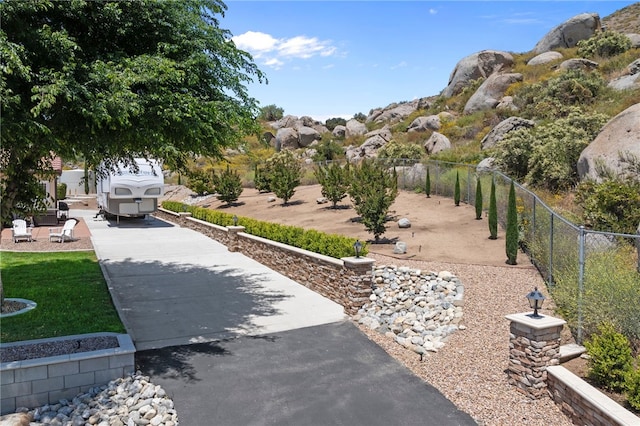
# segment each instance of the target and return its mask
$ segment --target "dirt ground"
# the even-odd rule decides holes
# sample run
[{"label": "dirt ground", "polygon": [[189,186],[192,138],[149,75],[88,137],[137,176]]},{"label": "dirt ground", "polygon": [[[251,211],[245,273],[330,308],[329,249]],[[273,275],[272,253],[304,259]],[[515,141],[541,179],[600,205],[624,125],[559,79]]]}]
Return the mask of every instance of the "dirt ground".
[{"label": "dirt ground", "polygon": [[[401,191],[388,213],[391,219],[387,224],[387,232],[381,237],[389,242],[385,244],[368,244],[369,251],[401,259],[421,260],[483,265],[504,266],[506,261],[504,231],[499,228],[497,240],[490,240],[487,217],[476,221],[474,206],[463,204],[456,207],[452,199],[435,196],[428,198],[423,194]],[[237,202],[229,206],[213,197],[196,198],[190,197],[190,191],[183,187],[169,187],[165,199],[184,201],[235,215],[354,237],[372,243],[373,237],[362,224],[357,222],[357,216],[347,196],[335,209],[331,208],[331,203],[318,204],[317,200],[322,197],[320,185],[299,186],[288,205],[283,205],[282,200],[268,201],[275,196],[271,193],[260,193],[254,189],[245,189]],[[392,253],[397,240],[407,244],[407,253],[402,255]],[[519,253],[517,268],[533,267],[524,253]],[[396,222],[402,218],[408,218],[412,227],[401,229]]]}]

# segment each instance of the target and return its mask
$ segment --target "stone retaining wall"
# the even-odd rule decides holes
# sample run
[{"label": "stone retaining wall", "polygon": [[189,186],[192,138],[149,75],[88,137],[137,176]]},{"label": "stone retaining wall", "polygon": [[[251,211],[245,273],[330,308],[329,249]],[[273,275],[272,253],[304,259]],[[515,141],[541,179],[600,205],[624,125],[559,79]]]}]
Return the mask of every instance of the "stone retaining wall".
[{"label": "stone retaining wall", "polygon": [[562,366],[548,366],[547,371],[547,385],[550,396],[562,410],[575,424],[595,426],[610,426],[614,425],[627,426],[640,426],[640,418],[636,416],[589,384]]},{"label": "stone retaining wall", "polygon": [[244,227],[238,226],[223,227],[190,217],[190,213],[176,213],[160,208],[155,216],[177,223],[181,226],[196,230],[225,245],[233,252],[237,251],[253,259],[343,306],[347,314],[354,315],[368,301],[372,291],[372,272],[375,260],[367,258],[349,258],[337,259],[251,235],[243,232]]},{"label": "stone retaining wall", "polygon": [[33,408],[47,404],[57,403],[61,399],[69,399],[93,387],[105,385],[114,379],[121,378],[133,373],[135,369],[134,359],[135,348],[129,335],[112,333],[97,333],[93,334],[17,342],[16,344],[31,344],[56,340],[71,340],[83,337],[116,336],[120,347],[115,348],[13,362],[0,363],[0,414],[12,413],[19,407]]}]

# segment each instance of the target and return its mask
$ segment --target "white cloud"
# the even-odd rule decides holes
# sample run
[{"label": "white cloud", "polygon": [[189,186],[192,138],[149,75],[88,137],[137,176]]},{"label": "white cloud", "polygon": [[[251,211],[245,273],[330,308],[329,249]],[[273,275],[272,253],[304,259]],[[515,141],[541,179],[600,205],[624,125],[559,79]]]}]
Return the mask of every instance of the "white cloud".
[{"label": "white cloud", "polygon": [[278,39],[266,33],[249,31],[233,38],[232,39],[238,48],[249,52],[257,59],[263,59],[263,64],[277,69],[283,66],[285,60],[298,59],[307,59],[317,56],[328,57],[336,54],[337,48],[331,44],[329,40],[322,41],[315,37],[297,36],[289,38]]},{"label": "white cloud", "polygon": [[403,68],[407,66],[408,65],[407,62],[403,61],[401,61],[401,62],[395,65],[391,66],[391,68],[392,70],[400,68]]},{"label": "white cloud", "polygon": [[436,9],[430,8],[429,10],[429,14],[434,15],[438,13]]}]

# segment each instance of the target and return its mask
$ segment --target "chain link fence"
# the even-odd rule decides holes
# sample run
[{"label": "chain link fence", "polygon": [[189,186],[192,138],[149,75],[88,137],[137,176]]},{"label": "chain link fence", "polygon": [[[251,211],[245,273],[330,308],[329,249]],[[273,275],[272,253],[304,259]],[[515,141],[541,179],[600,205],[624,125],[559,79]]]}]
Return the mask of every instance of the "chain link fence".
[{"label": "chain link fence", "polygon": [[[594,231],[574,224],[556,213],[531,191],[514,181],[517,200],[520,245],[544,278],[558,308],[571,328],[578,343],[582,343],[584,338],[596,330],[598,324],[604,321],[611,321],[630,339],[636,352],[640,349],[640,228],[638,234],[622,234]],[[456,176],[460,183],[460,201],[475,206],[476,186],[480,180],[483,197],[483,211],[488,212],[491,181],[495,181],[498,218],[499,225],[506,227],[508,195],[512,179],[498,171],[486,169],[482,170],[473,165],[439,161],[411,159],[377,159],[384,167],[395,168],[398,178],[398,187],[403,190],[424,192],[427,172],[429,172],[431,194],[454,198]],[[328,165],[332,162],[314,163],[309,162],[305,166],[309,172],[319,165]]]}]

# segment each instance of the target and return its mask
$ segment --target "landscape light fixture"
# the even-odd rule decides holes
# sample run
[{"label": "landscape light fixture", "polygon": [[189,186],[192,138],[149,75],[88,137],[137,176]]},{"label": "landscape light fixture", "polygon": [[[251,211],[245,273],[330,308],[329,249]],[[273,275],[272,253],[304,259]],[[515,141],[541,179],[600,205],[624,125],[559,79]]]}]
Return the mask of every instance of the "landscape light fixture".
[{"label": "landscape light fixture", "polygon": [[362,243],[358,240],[357,239],[353,246],[355,251],[356,257],[356,258],[360,258],[360,254],[362,247]]},{"label": "landscape light fixture", "polygon": [[534,310],[533,314],[528,315],[532,318],[543,318],[543,316],[538,314],[538,309],[541,309],[544,301],[545,297],[542,293],[538,291],[536,286],[533,291],[527,294],[526,298],[528,299],[530,307]]},{"label": "landscape light fixture", "polygon": [[238,219],[237,215],[234,215],[232,218],[233,226],[237,226],[238,224]]}]

